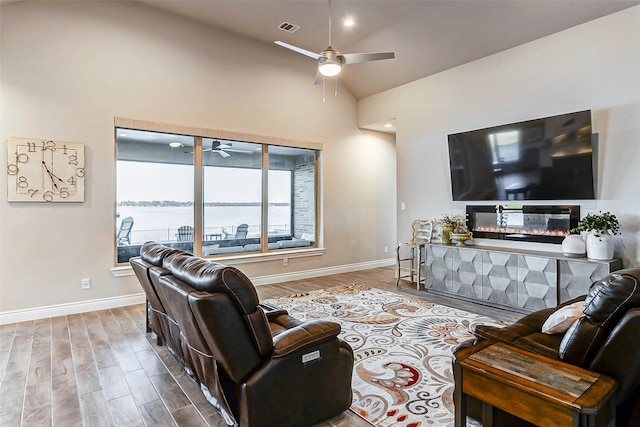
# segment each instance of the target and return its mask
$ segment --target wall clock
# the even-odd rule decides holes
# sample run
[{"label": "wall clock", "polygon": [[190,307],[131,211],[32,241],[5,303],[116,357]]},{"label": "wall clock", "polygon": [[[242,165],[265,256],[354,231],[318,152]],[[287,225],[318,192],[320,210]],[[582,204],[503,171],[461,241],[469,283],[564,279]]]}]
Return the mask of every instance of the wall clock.
[{"label": "wall clock", "polygon": [[85,175],[84,144],[68,142],[10,137],[8,140],[7,185],[8,201],[33,202],[84,202],[84,179]]}]

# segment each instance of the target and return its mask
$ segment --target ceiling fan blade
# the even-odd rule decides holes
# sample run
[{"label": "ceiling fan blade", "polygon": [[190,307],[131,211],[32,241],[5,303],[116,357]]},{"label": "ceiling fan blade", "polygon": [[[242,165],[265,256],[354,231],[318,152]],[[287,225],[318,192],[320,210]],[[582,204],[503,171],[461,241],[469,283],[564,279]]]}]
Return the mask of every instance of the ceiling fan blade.
[{"label": "ceiling fan blade", "polygon": [[309,51],[280,41],[275,41],[274,43],[281,46],[294,51],[298,53],[300,53],[314,59],[318,60],[321,56],[320,54]]},{"label": "ceiling fan blade", "polygon": [[323,79],[323,75],[318,71],[316,74],[314,82],[314,85],[317,85],[322,83]]},{"label": "ceiling fan blade", "polygon": [[340,54],[344,59],[344,64],[350,64],[359,63],[378,60],[391,59],[395,58],[394,52],[379,52],[377,53],[362,53]]},{"label": "ceiling fan blade", "polygon": [[221,150],[214,150],[219,153],[222,158],[225,158],[230,157],[230,154],[227,153]]}]

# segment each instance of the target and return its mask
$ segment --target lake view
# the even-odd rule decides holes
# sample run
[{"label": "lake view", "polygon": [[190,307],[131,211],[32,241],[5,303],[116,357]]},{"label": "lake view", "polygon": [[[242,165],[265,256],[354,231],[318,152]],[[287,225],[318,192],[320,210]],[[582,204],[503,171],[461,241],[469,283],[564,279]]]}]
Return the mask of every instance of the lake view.
[{"label": "lake view", "polygon": [[[118,214],[117,223],[118,229],[123,218],[130,216],[134,219],[134,223],[131,234],[131,243],[140,243],[150,240],[175,240],[175,234],[180,226],[189,225],[193,226],[194,220],[194,206],[143,207],[135,206],[120,206],[116,209]],[[249,234],[260,234],[261,212],[260,206],[232,206],[206,206],[204,212],[204,234],[222,233],[222,228],[231,233],[240,223],[247,223],[249,227]],[[291,229],[291,211],[290,206],[270,206],[269,211],[270,231],[276,229]]]}]

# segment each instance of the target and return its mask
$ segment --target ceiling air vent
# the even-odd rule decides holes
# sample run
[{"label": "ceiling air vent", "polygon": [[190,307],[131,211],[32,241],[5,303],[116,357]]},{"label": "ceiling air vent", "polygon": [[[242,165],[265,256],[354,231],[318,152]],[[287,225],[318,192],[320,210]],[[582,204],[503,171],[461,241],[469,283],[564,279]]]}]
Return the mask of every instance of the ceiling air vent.
[{"label": "ceiling air vent", "polygon": [[300,28],[300,27],[294,24],[287,22],[282,22],[284,23],[280,24],[278,28],[289,33],[293,33]]}]

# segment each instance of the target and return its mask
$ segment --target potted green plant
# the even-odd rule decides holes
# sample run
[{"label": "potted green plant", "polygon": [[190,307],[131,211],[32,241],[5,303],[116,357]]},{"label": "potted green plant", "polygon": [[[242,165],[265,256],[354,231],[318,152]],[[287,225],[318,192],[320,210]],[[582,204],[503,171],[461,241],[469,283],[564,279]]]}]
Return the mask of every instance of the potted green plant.
[{"label": "potted green plant", "polygon": [[588,214],[578,222],[577,226],[570,231],[573,233],[588,233],[586,244],[587,257],[594,259],[609,259],[613,258],[613,235],[620,234],[620,224],[616,216],[608,212],[601,212],[597,214]]}]

